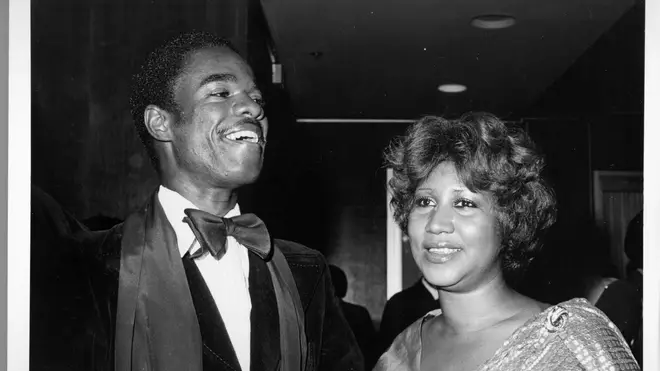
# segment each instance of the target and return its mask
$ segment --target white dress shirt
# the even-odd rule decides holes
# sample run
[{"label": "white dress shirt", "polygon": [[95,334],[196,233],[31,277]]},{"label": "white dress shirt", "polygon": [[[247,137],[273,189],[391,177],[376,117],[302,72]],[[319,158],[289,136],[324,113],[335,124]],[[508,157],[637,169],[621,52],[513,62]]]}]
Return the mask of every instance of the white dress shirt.
[{"label": "white dress shirt", "polygon": [[[251,302],[249,291],[249,262],[247,248],[238,243],[233,237],[229,236],[227,240],[227,251],[221,259],[217,260],[208,253],[194,260],[210,291],[222,318],[242,370],[250,370],[250,324]],[[178,247],[182,257],[188,252],[192,253],[201,247],[189,225],[183,221],[185,208],[199,209],[180,194],[160,185],[158,196],[168,220],[172,226],[176,235]],[[238,204],[224,216],[228,218],[240,215],[240,210]]]}]

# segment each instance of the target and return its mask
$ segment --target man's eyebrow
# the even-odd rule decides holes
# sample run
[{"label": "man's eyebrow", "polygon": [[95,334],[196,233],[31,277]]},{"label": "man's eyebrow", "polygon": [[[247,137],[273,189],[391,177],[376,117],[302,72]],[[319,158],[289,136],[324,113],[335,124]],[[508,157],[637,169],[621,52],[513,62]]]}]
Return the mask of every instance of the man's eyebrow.
[{"label": "man's eyebrow", "polygon": [[261,90],[257,84],[251,84],[246,91],[249,92],[257,92],[261,93]]},{"label": "man's eyebrow", "polygon": [[221,74],[213,74],[208,76],[201,81],[199,85],[200,88],[210,83],[215,82],[229,82],[236,83],[237,79],[235,75],[228,73],[223,73]]}]

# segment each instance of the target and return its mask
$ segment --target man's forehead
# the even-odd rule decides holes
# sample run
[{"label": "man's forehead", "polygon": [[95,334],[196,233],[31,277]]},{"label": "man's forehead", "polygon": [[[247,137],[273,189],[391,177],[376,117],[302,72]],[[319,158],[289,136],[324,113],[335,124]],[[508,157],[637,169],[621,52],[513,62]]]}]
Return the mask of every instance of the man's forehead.
[{"label": "man's forehead", "polygon": [[191,53],[187,59],[184,69],[184,73],[195,75],[196,78],[206,78],[203,76],[218,73],[232,74],[238,79],[246,79],[253,80],[254,76],[251,68],[242,57],[227,47],[212,47],[198,50]]}]

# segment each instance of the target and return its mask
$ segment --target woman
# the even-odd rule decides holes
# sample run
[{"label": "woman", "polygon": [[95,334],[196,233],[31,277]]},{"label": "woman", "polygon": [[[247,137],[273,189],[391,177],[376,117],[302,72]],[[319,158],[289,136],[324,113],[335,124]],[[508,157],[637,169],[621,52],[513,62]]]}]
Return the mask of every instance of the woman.
[{"label": "woman", "polygon": [[639,369],[621,334],[605,315],[583,299],[575,299],[553,306],[534,300],[515,291],[507,282],[526,267],[539,248],[541,235],[555,222],[555,202],[553,194],[540,177],[544,162],[524,133],[508,128],[492,114],[470,113],[453,122],[436,117],[425,117],[411,127],[401,140],[394,142],[386,152],[387,163],[395,172],[390,184],[395,219],[410,239],[412,254],[424,277],[439,290],[440,309],[430,312],[401,333],[387,352],[381,356],[375,370],[399,371],[438,370],[600,370]]}]

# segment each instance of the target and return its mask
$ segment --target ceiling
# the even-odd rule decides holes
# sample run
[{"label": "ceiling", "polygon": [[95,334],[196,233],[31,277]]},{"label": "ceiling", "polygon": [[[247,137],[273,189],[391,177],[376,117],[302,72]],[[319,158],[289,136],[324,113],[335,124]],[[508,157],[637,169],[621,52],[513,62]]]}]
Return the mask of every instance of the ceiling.
[{"label": "ceiling", "polygon": [[[277,58],[283,67],[285,85],[298,118],[409,119],[425,114],[455,115],[468,110],[487,110],[502,115],[508,115],[531,104],[550,86],[605,32],[634,5],[635,0],[340,0],[329,1],[308,0],[261,0],[275,45]],[[477,29],[469,24],[472,18],[485,14],[502,14],[514,16],[517,22],[513,27],[496,30]],[[467,91],[457,94],[440,93],[436,88],[443,83],[459,83],[467,86]]]}]

